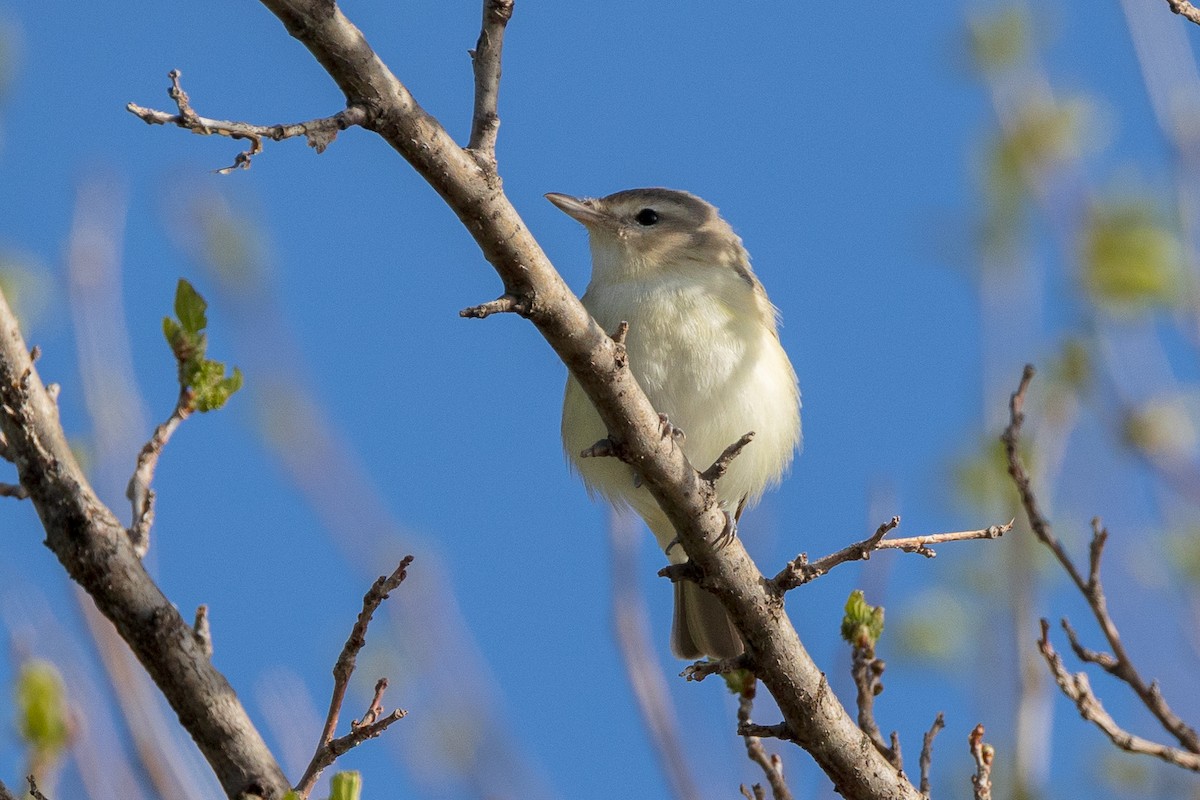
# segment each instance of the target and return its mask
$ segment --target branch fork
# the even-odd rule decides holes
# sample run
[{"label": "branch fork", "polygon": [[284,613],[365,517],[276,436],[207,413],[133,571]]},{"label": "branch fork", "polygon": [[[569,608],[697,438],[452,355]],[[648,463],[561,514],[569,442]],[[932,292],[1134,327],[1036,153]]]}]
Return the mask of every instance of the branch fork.
[{"label": "branch fork", "polygon": [[330,117],[316,119],[305,122],[264,126],[243,122],[205,118],[199,115],[191,105],[187,92],[182,88],[180,70],[172,70],[169,74],[171,84],[167,93],[177,108],[177,114],[172,114],[128,103],[125,109],[150,125],[174,125],[200,135],[218,135],[251,142],[249,148],[238,153],[230,166],[215,170],[220,174],[227,174],[239,169],[249,169],[252,158],[262,152],[264,138],[276,141],[302,136],[317,153],[323,152],[334,140],[339,132],[352,126],[363,125],[367,119],[366,108],[353,105]]}]

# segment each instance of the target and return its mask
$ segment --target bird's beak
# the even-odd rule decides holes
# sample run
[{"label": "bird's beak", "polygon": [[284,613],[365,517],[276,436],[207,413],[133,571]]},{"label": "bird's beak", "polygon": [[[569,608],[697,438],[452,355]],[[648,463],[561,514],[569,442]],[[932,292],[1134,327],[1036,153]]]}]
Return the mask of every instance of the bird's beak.
[{"label": "bird's beak", "polygon": [[595,199],[578,198],[559,193],[547,193],[545,197],[561,210],[588,228],[599,227],[612,227],[614,223],[613,217],[607,213],[597,208]]}]

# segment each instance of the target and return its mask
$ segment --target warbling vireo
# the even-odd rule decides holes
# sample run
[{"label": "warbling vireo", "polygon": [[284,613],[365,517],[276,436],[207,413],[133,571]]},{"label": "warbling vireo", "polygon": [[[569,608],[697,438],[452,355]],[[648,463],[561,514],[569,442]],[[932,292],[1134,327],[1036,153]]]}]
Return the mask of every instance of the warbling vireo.
[{"label": "warbling vireo", "polygon": [[[593,262],[591,281],[581,301],[601,326],[612,333],[623,320],[629,324],[626,341],[629,368],[655,408],[683,433],[681,446],[693,466],[705,470],[729,446],[750,430],[757,434],[716,484],[719,501],[735,518],[781,478],[800,442],[800,399],[796,375],[776,333],[777,312],[752,270],[742,242],[713,206],[690,193],[659,188],[625,190],[600,199],[583,199],[552,193],[545,197],[588,229]],[[673,564],[688,560],[668,519],[629,466],[611,458],[581,458],[581,452],[607,435],[604,424],[576,380],[567,379],[561,432],[567,454],[589,488],[619,506],[630,505],[645,521]],[[742,653],[744,645],[719,601],[692,582],[675,583],[675,608],[671,639],[672,651],[681,658],[728,658]]]}]

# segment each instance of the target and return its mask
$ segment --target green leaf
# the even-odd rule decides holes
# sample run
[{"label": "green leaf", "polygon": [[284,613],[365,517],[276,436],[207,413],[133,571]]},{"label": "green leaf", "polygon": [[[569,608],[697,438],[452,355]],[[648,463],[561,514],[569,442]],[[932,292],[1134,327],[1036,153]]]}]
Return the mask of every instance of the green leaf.
[{"label": "green leaf", "polygon": [[1085,224],[1081,257],[1083,285],[1096,302],[1108,311],[1123,314],[1139,313],[1153,306],[1174,306],[1182,299],[1183,249],[1177,234],[1168,223],[1163,212],[1150,200],[1121,200],[1096,205],[1091,211]]},{"label": "green leaf", "polygon": [[222,362],[204,360],[199,365],[190,382],[194,396],[193,402],[196,410],[202,413],[222,408],[232,395],[243,386],[243,375],[236,366],[230,376],[225,376],[225,366]]},{"label": "green leaf", "polygon": [[855,647],[868,647],[873,648],[882,634],[884,626],[884,610],[882,606],[874,607],[867,604],[862,590],[853,590],[849,596],[845,606],[845,615],[842,622],[841,631],[842,638]]},{"label": "green leaf", "polygon": [[228,377],[224,363],[206,358],[207,336],[203,331],[207,325],[206,302],[185,279],[179,279],[175,300],[175,310],[178,320],[167,317],[163,320],[164,335],[178,363],[178,378],[181,390],[191,389],[193,409],[203,413],[223,407],[232,395],[243,386],[243,374],[235,367]]},{"label": "green leaf", "polygon": [[178,282],[174,306],[177,317],[185,330],[191,333],[197,334],[204,330],[207,325],[206,311],[207,303],[186,279],[181,278]]},{"label": "green leaf", "polygon": [[361,773],[357,771],[344,771],[336,773],[332,776],[330,800],[360,800],[362,785]]},{"label": "green leaf", "polygon": [[968,46],[976,68],[985,74],[1013,67],[1025,59],[1030,49],[1032,21],[1027,11],[1017,8],[1008,8],[984,17],[978,17],[968,22]]},{"label": "green leaf", "polygon": [[54,756],[66,746],[69,736],[68,714],[65,685],[57,668],[49,662],[34,659],[22,665],[16,684],[17,727],[23,740],[33,749],[43,755]]}]

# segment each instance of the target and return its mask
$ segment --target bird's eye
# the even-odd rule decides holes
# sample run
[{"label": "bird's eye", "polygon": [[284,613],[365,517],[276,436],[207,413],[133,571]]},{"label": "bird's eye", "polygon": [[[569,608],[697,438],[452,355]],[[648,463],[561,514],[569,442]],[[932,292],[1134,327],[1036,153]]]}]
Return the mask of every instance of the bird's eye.
[{"label": "bird's eye", "polygon": [[636,214],[634,218],[636,222],[643,226],[651,226],[655,224],[659,221],[659,216],[657,212],[649,208],[644,208]]}]

